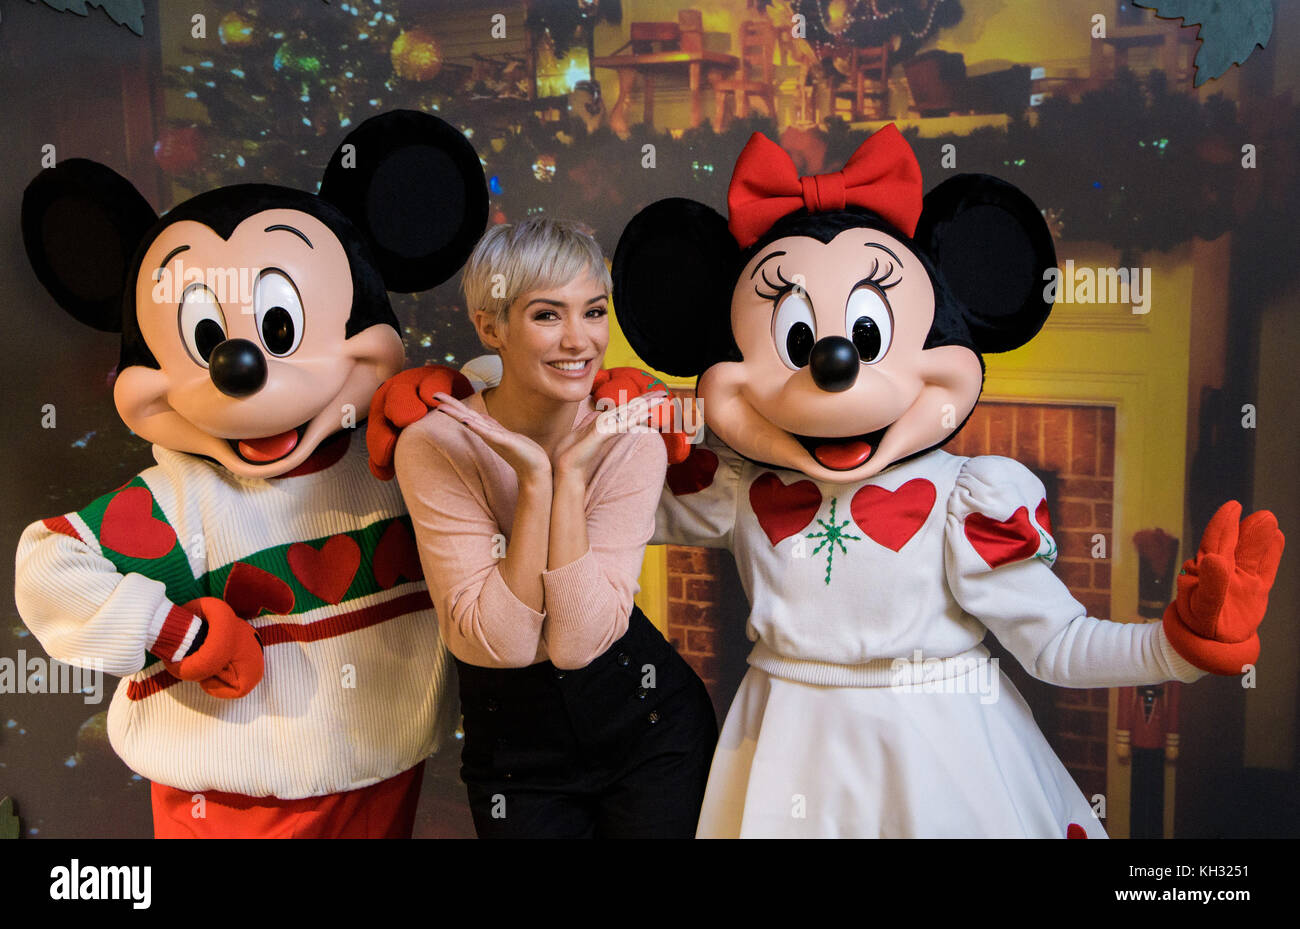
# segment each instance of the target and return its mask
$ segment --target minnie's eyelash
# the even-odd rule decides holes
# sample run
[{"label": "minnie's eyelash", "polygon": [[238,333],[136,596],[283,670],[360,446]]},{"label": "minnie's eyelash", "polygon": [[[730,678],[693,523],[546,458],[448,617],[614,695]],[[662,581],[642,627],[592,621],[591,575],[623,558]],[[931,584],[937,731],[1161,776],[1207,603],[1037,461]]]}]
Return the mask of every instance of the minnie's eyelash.
[{"label": "minnie's eyelash", "polygon": [[[765,292],[755,285],[755,292],[760,298],[774,302],[778,301],[798,284],[785,278],[782,269],[778,264],[774,270],[779,284],[775,283],[767,277],[767,269],[763,268],[760,275],[762,281],[771,291]],[[882,274],[880,258],[873,258],[873,265],[869,274],[854,287],[869,284],[884,292],[902,282],[901,276],[894,281],[889,280],[896,268],[893,262],[887,262]]]},{"label": "minnie's eyelash", "polygon": [[892,262],[888,263],[883,273],[878,274],[880,266],[880,258],[873,258],[873,267],[869,273],[859,284],[867,284],[872,285],[883,291],[893,287],[900,283],[902,278],[889,282],[889,278],[895,270],[895,266]]},{"label": "minnie's eyelash", "polygon": [[755,293],[763,299],[774,301],[778,300],[797,285],[793,282],[786,279],[783,274],[781,268],[777,265],[775,272],[780,285],[768,280],[766,267],[763,269],[760,276],[764,284],[771,288],[771,293],[765,293],[756,286]]}]

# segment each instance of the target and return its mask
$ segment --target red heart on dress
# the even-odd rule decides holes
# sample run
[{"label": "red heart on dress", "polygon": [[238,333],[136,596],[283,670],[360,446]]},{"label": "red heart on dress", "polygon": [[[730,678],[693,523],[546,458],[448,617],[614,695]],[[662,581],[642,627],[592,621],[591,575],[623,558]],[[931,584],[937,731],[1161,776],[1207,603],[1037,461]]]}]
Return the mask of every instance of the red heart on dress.
[{"label": "red heart on dress", "polygon": [[104,513],[99,534],[100,544],[112,550],[132,558],[153,559],[164,557],[176,543],[176,533],[169,524],[152,516],[153,497],[147,488],[137,486],[126,489],[112,498]]},{"label": "red heart on dress", "polygon": [[382,536],[375,550],[372,565],[374,576],[381,589],[390,589],[403,577],[409,581],[420,580],[424,575],[417,548],[411,531],[404,522],[399,520],[391,523]]},{"label": "red heart on dress", "polygon": [[350,536],[340,534],[331,537],[319,551],[304,543],[295,543],[288,549],[287,560],[294,575],[306,589],[323,601],[333,604],[341,602],[352,582],[359,567],[361,555],[359,546]]},{"label": "red heart on dress", "polygon": [[708,448],[695,447],[684,461],[667,467],[666,482],[669,489],[676,497],[697,492],[708,487],[712,484],[719,462],[716,454]]},{"label": "red heart on dress", "polygon": [[850,508],[852,519],[866,535],[882,546],[897,552],[918,532],[930,514],[936,498],[936,489],[933,483],[923,478],[917,478],[908,481],[892,492],[880,486],[869,484],[862,487],[853,496]]},{"label": "red heart on dress", "polygon": [[245,620],[250,620],[258,616],[263,609],[272,614],[283,615],[292,612],[295,601],[293,590],[284,580],[262,569],[244,562],[235,562],[224,586],[222,597],[236,615]]},{"label": "red heart on dress", "polygon": [[760,525],[773,546],[807,526],[815,516],[821,505],[822,497],[817,485],[810,480],[801,480],[787,486],[773,472],[765,472],[752,482],[749,492],[751,506]]},{"label": "red heart on dress", "polygon": [[1030,521],[1027,506],[1020,506],[1008,520],[995,520],[981,513],[975,512],[968,515],[964,523],[964,531],[972,546],[991,569],[1033,557],[1040,547],[1041,539],[1039,532]]},{"label": "red heart on dress", "polygon": [[1080,825],[1076,823],[1069,823],[1067,829],[1067,839],[1087,839],[1087,834],[1085,829]]}]

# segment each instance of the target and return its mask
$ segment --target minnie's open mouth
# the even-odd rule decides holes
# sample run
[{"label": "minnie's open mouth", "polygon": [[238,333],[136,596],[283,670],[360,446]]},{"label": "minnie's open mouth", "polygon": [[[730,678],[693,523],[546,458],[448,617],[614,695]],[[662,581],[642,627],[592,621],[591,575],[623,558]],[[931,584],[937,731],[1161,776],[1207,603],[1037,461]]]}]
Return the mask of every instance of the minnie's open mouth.
[{"label": "minnie's open mouth", "polygon": [[875,431],[855,436],[843,437],[823,437],[792,434],[818,463],[831,470],[846,471],[859,467],[868,461],[877,449],[888,426]]},{"label": "minnie's open mouth", "polygon": [[289,455],[298,445],[310,422],[275,435],[257,438],[226,440],[235,453],[241,460],[254,465],[264,465],[280,460]]}]

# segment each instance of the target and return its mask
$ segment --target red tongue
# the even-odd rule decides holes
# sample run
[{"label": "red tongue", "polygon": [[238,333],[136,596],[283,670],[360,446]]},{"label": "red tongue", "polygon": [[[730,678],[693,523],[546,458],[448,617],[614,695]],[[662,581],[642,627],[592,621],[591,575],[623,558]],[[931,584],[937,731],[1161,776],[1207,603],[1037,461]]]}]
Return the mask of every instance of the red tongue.
[{"label": "red tongue", "polygon": [[833,470],[850,470],[863,464],[869,457],[872,451],[872,445],[859,439],[844,442],[823,444],[816,447],[813,453],[815,459],[824,466]]},{"label": "red tongue", "polygon": [[284,457],[292,451],[298,442],[298,435],[296,430],[292,429],[277,435],[254,439],[246,439],[238,441],[238,448],[242,456],[250,461],[261,463],[272,462]]}]

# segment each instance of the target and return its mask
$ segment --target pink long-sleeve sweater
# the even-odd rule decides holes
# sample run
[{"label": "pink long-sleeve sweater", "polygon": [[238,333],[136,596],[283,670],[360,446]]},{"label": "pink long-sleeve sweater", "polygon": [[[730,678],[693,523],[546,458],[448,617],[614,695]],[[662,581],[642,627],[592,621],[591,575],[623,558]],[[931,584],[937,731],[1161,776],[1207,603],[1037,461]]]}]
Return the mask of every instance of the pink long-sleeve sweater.
[{"label": "pink long-sleeve sweater", "polygon": [[[402,432],[395,453],[396,474],[415,529],[423,569],[447,647],[460,660],[476,666],[506,668],[523,667],[549,659],[557,668],[583,668],[626,633],[646,543],[653,533],[655,513],[665,480],[666,456],[662,440],[656,433],[630,433],[613,436],[603,446],[585,497],[589,549],[582,557],[557,569],[543,572],[544,612],[535,611],[518,599],[503,580],[498,567],[508,545],[519,486],[514,470],[479,437],[447,414],[434,412]],[[478,394],[465,401],[472,409],[487,414]],[[574,424],[594,408],[589,400],[580,407]]]}]

